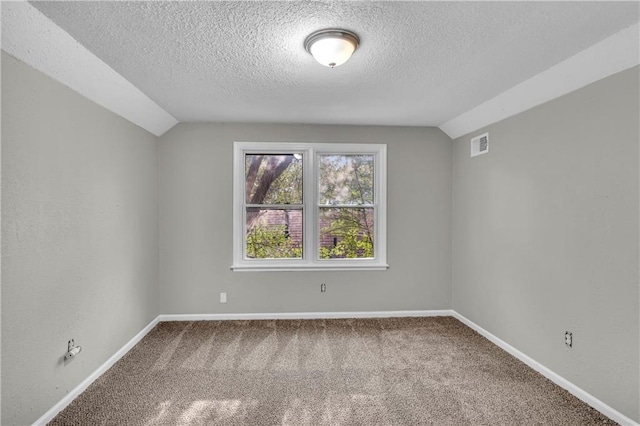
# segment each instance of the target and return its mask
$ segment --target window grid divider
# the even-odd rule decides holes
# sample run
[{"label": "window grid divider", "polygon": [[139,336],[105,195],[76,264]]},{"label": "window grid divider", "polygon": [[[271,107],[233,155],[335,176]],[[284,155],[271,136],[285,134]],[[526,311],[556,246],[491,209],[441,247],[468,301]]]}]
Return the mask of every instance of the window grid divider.
[{"label": "window grid divider", "polygon": [[[234,254],[234,262],[230,269],[240,271],[251,270],[255,271],[326,270],[385,270],[389,267],[386,263],[386,145],[356,144],[337,144],[234,142],[233,210]],[[245,190],[245,158],[247,154],[282,155],[303,154],[303,204],[247,204]],[[246,213],[248,208],[280,209],[303,210],[303,252],[302,259],[251,259],[246,257]],[[373,209],[374,221],[374,258],[319,259],[320,228],[319,213],[322,208],[332,208]],[[374,202],[370,204],[319,204],[320,191],[318,187],[319,171],[319,159],[320,155],[374,155]],[[237,212],[240,207],[243,212]]]}]

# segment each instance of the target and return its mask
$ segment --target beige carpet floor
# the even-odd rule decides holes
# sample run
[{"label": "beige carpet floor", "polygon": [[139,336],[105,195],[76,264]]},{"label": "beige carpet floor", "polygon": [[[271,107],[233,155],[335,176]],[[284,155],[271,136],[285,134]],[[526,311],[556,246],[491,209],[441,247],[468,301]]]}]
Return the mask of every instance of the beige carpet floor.
[{"label": "beige carpet floor", "polygon": [[451,317],[393,318],[381,319],[166,322],[158,324],[147,336],[54,419],[51,425],[582,425],[614,423]]}]

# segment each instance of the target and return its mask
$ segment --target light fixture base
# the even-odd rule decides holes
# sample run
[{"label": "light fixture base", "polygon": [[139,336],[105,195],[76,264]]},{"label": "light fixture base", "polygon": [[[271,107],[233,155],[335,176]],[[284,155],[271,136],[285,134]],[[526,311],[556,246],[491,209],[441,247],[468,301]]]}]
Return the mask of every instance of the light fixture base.
[{"label": "light fixture base", "polygon": [[[305,39],[304,48],[308,52],[321,64],[332,68],[346,62],[359,46],[360,42],[358,35],[351,31],[334,28],[330,28],[317,31],[311,34]],[[331,44],[333,40],[333,45],[329,46],[325,46],[325,50],[317,46]],[[322,49],[322,52],[318,52],[318,49]],[[317,45],[315,50],[314,45]],[[337,47],[335,43],[339,44]]]}]

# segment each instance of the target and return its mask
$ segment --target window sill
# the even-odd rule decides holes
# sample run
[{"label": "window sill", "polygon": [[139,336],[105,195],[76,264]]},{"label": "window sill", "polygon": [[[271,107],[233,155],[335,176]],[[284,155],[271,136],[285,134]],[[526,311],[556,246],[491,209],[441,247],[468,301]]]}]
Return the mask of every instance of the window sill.
[{"label": "window sill", "polygon": [[229,268],[233,271],[244,272],[266,272],[270,271],[275,272],[288,272],[311,271],[383,271],[388,269],[390,265],[384,264],[371,264],[367,265],[329,265],[325,266],[313,265],[301,265],[297,266],[287,265],[233,265]]}]

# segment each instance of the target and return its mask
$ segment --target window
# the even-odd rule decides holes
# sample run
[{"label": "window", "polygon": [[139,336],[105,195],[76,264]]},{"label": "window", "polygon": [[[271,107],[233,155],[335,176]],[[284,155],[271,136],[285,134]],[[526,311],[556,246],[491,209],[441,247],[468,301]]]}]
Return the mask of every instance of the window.
[{"label": "window", "polygon": [[386,269],[386,144],[331,144],[235,142],[234,147],[234,260],[232,270],[309,270]]}]

